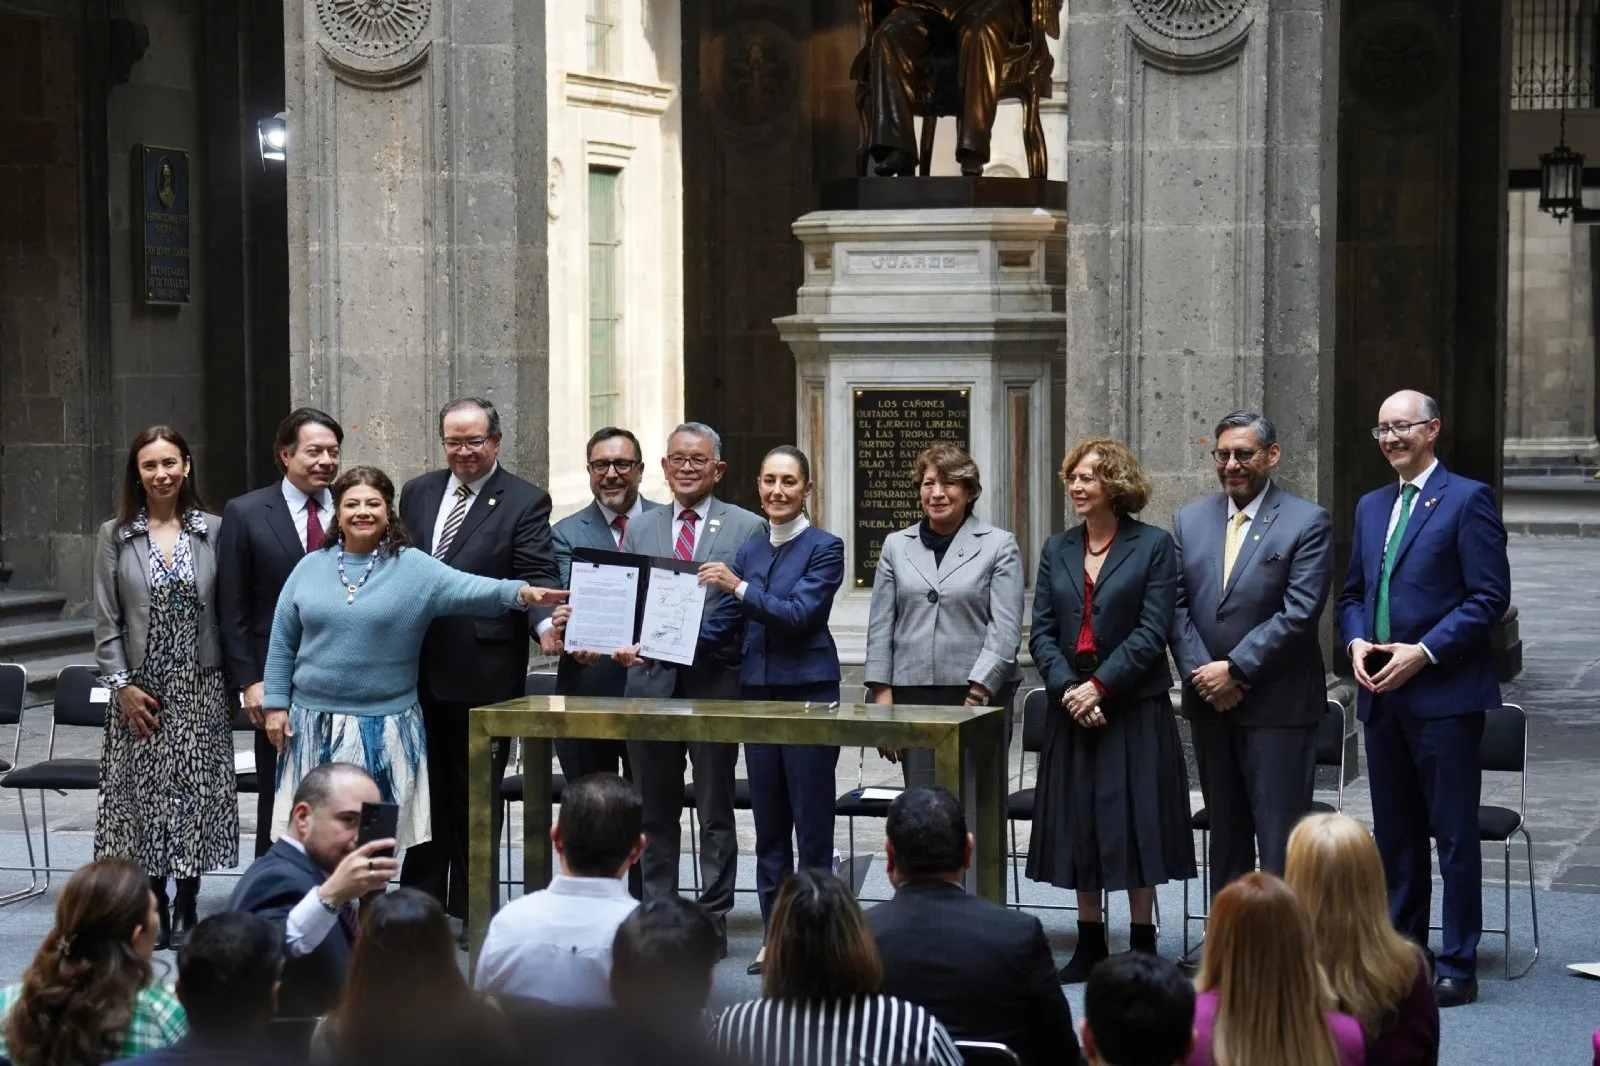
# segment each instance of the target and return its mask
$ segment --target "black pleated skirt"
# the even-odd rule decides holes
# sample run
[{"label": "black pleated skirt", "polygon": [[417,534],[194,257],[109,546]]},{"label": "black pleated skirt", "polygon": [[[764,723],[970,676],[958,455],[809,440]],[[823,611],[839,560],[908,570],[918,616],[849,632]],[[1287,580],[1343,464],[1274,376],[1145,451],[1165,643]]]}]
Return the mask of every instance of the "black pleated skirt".
[{"label": "black pleated skirt", "polygon": [[1108,725],[1094,728],[1079,727],[1059,703],[1060,693],[1054,693],[1040,756],[1027,877],[1067,889],[1090,891],[1142,888],[1196,876],[1187,773],[1175,719],[1167,693],[1134,702],[1102,704]]}]

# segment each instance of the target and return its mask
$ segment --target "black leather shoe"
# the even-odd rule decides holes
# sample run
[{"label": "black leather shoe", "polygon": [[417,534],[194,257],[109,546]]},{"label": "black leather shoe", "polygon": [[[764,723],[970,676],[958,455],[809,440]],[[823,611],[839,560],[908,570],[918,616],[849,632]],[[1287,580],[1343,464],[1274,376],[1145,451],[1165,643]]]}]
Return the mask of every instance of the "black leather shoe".
[{"label": "black leather shoe", "polygon": [[1438,1005],[1441,1009],[1470,1004],[1478,1000],[1478,985],[1475,979],[1440,977],[1433,983]]},{"label": "black leather shoe", "polygon": [[158,910],[158,937],[155,947],[157,951],[170,949],[171,909],[167,892],[167,878],[150,876],[149,880],[150,888],[156,899]]},{"label": "black leather shoe", "polygon": [[763,961],[758,959],[750,963],[747,968],[746,973],[752,976],[760,976],[763,971]]},{"label": "black leather shoe", "polygon": [[175,951],[179,950],[185,945],[190,934],[198,923],[197,908],[197,900],[200,878],[177,878],[177,890],[171,917],[169,940],[170,948]]}]

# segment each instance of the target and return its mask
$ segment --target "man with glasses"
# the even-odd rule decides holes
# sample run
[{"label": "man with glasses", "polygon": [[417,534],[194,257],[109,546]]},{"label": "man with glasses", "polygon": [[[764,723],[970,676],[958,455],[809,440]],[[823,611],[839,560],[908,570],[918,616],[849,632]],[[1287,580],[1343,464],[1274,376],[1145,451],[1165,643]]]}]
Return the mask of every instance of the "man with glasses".
[{"label": "man with glasses", "polygon": [[1254,411],[1227,414],[1217,425],[1212,456],[1222,492],[1189,503],[1177,514],[1172,531],[1179,555],[1179,597],[1169,640],[1183,680],[1182,710],[1191,723],[1202,792],[1211,823],[1210,852],[1213,894],[1257,867],[1282,876],[1290,831],[1312,802],[1317,727],[1325,708],[1325,671],[1318,626],[1332,581],[1332,523],[1327,510],[1282,488],[1271,479],[1282,455],[1273,423]]},{"label": "man with glasses", "polygon": [[1481,861],[1478,815],[1481,787],[1478,752],[1488,710],[1501,702],[1490,632],[1509,606],[1510,580],[1505,531],[1491,487],[1448,471],[1434,456],[1441,425],[1438,403],[1420,392],[1405,390],[1385,399],[1372,433],[1398,478],[1358,501],[1346,581],[1337,605],[1339,628],[1359,684],[1357,709],[1364,726],[1375,838],[1384,862],[1393,926],[1425,948],[1428,944],[1431,902],[1430,835],[1435,838],[1443,887],[1442,950],[1435,960],[1435,994],[1441,1008],[1476,1001],[1476,949],[1482,932]]},{"label": "man with glasses", "polygon": [[[491,401],[468,397],[449,401],[438,415],[446,467],[414,478],[404,486],[398,510],[417,548],[462,571],[492,578],[514,579],[556,588],[560,575],[555,562],[549,524],[552,503],[544,491],[504,469],[498,462],[501,439],[500,417]],[[531,615],[510,610],[497,619],[456,616],[437,619],[427,631],[420,658],[418,690],[427,735],[432,841],[408,850],[401,881],[437,896],[453,917],[466,918],[467,808],[467,721],[469,708],[522,696],[526,684]],[[508,746],[502,740],[494,745],[493,777],[498,784],[508,759]]]},{"label": "man with glasses", "polygon": [[[695,805],[701,822],[701,866],[704,887],[699,900],[716,926],[722,953],[726,955],[726,916],[733,906],[737,852],[733,799],[738,744],[629,741],[627,746],[633,772],[643,795],[646,848],[641,862],[646,901],[678,893],[680,830],[686,748],[693,761]],[[762,517],[717,499],[713,491],[726,472],[719,435],[709,426],[693,422],[680,425],[669,438],[662,467],[675,501],[669,506],[641,514],[630,526],[622,544],[627,552],[731,565],[742,543],[766,532]],[[740,604],[733,595],[708,585],[698,645],[692,666],[640,661],[637,646],[617,651],[614,658],[629,669],[626,692],[629,697],[708,699],[738,699],[743,628]]]},{"label": "man with glasses", "polygon": [[[614,426],[597,430],[588,442],[586,464],[593,501],[585,508],[555,523],[552,529],[555,557],[563,588],[569,587],[574,548],[618,550],[631,521],[663,505],[643,498],[639,491],[644,472],[641,446],[632,432]],[[556,690],[559,694],[594,697],[623,697],[628,672],[610,658],[585,650],[562,655],[561,633],[551,616],[554,612],[547,610],[537,624],[542,650],[548,655],[560,655]],[[555,741],[556,754],[567,781],[574,782],[593,773],[618,773],[631,778],[624,741],[615,740],[562,739]]]}]

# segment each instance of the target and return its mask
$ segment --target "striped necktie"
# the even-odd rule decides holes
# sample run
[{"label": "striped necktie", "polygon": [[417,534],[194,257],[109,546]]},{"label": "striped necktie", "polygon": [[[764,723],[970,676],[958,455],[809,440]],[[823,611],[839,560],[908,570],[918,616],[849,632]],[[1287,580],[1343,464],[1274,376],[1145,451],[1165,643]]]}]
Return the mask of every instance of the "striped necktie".
[{"label": "striped necktie", "polygon": [[467,484],[459,484],[456,490],[456,501],[448,515],[433,552],[435,558],[442,559],[447,553],[463,522],[472,491]]},{"label": "striped necktie", "polygon": [[694,559],[695,536],[695,524],[700,517],[695,511],[686,509],[680,516],[681,526],[674,548],[674,558],[681,560],[690,561]]}]

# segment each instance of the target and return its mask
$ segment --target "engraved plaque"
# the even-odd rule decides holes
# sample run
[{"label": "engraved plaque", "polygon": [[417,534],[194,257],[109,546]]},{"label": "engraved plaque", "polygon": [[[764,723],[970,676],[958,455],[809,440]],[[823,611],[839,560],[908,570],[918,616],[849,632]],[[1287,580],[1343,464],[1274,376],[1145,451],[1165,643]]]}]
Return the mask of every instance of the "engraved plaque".
[{"label": "engraved plaque", "polygon": [[140,145],[137,152],[139,188],[137,201],[141,211],[140,237],[142,297],[146,304],[184,305],[190,302],[191,277],[190,252],[190,173],[187,151]]},{"label": "engraved plaque", "polygon": [[968,389],[940,388],[875,388],[854,390],[854,527],[853,536],[854,588],[871,588],[881,547],[886,536],[918,522],[922,516],[918,490],[913,481],[912,466],[920,452],[935,443],[950,442],[970,450],[970,397]]}]

